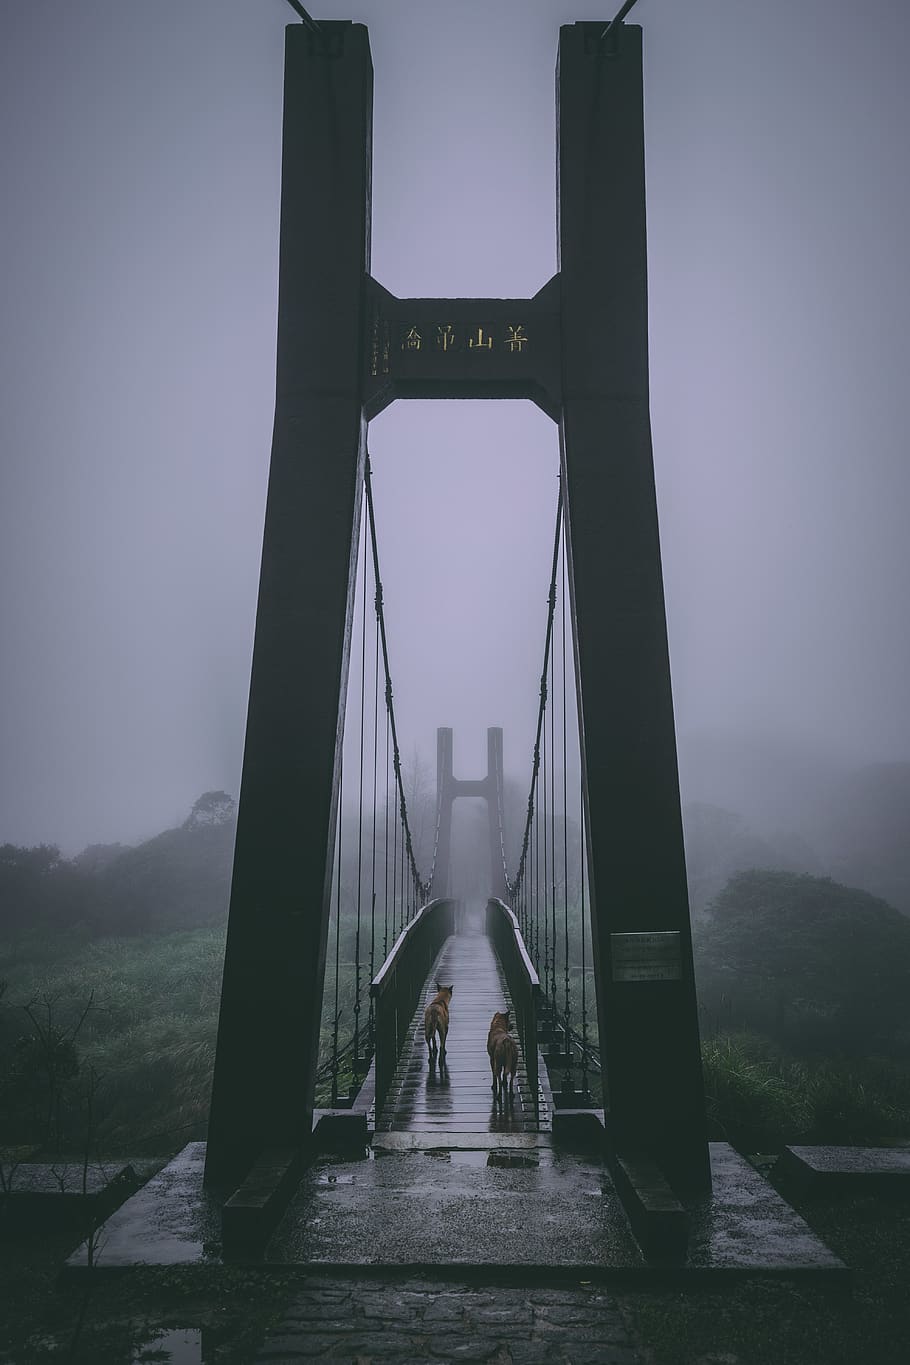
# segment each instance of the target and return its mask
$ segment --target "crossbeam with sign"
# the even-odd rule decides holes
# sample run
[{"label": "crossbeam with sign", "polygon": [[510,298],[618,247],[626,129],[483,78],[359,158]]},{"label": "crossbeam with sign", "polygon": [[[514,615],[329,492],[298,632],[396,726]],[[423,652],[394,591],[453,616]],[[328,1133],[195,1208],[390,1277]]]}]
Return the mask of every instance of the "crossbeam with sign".
[{"label": "crossbeam with sign", "polygon": [[497,299],[397,298],[371,278],[367,279],[367,322],[364,364],[364,408],[371,418],[397,398],[528,398],[558,422],[561,411],[559,277],[555,276],[531,299]]}]

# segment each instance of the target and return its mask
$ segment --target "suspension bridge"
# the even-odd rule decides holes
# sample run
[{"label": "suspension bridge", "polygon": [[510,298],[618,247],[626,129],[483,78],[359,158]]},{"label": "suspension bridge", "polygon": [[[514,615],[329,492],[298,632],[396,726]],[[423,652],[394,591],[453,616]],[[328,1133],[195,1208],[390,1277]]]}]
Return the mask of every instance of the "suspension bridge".
[{"label": "suspension bridge", "polygon": [[[561,492],[557,504],[547,610],[541,625],[543,656],[524,825],[517,833],[515,863],[510,874],[505,825],[502,730],[489,729],[487,775],[476,780],[454,778],[452,730],[438,731],[436,797],[430,860],[425,875],[418,864],[398,737],[373,494],[373,471],[368,457],[365,470],[363,533],[359,550],[354,663],[348,698],[345,772],[357,785],[346,821],[342,786],[337,819],[327,971],[316,1094],[330,1109],[365,1107],[376,1131],[409,1130],[522,1132],[551,1128],[553,1106],[595,1108],[590,1079],[600,1066],[589,1010],[591,952],[574,682],[571,687]],[[452,808],[459,797],[485,800],[487,811],[489,900],[471,913],[452,899]],[[485,1039],[493,1012],[505,1007],[520,1037],[522,1059],[516,1102],[505,1110],[493,1102]],[[422,1009],[440,980],[456,987],[446,1065],[428,1068]],[[550,1072],[559,1080],[555,1099]]]},{"label": "suspension bridge", "polygon": [[[574,24],[561,29],[558,68],[560,270],[529,299],[397,299],[368,273],[372,64],[364,26],[325,22],[287,30],[276,411],[206,1167],[210,1189],[236,1188],[266,1148],[300,1146],[311,1132],[317,1085],[327,1107],[355,1106],[371,1071],[380,1123],[389,1080],[433,966],[428,953],[444,949],[453,801],[468,794],[486,799],[491,852],[489,898],[514,936],[515,950],[497,964],[519,1023],[524,1064],[534,1072],[538,1041],[553,1065],[560,1108],[590,1104],[596,1063],[607,1080],[610,1134],[616,1149],[652,1161],[681,1189],[710,1186],[648,404],[644,152],[640,30],[630,25]],[[487,776],[456,781],[445,730],[439,740],[435,847],[417,850],[403,779],[367,440],[368,422],[392,402],[414,398],[528,399],[559,427],[560,469],[536,734],[528,737],[528,797],[521,828],[504,829],[501,739],[492,734]],[[346,810],[358,810],[356,830],[346,828]],[[355,889],[347,876],[353,838]]]},{"label": "suspension bridge", "polygon": [[[511,1228],[509,1256],[520,1263],[631,1267],[650,1254],[750,1269],[762,1263],[740,1227],[749,1218],[793,1265],[831,1267],[795,1214],[729,1149],[711,1151],[707,1139],[649,419],[641,29],[622,23],[628,2],[613,24],[579,23],[561,28],[557,71],[559,271],[530,299],[397,299],[369,274],[372,66],[365,26],[305,19],[286,33],[276,410],[208,1142],[192,1144],[105,1232],[107,1262],[206,1258],[208,1245],[285,1261],[503,1262],[502,1226]],[[367,436],[369,421],[393,401],[414,398],[529,399],[559,427],[560,466],[541,653],[537,726],[527,743],[528,798],[517,816],[505,802],[502,729],[490,727],[486,775],[455,778],[453,731],[439,728],[433,840],[418,838],[403,770]],[[452,892],[453,805],[462,796],[487,802],[487,897],[466,906]],[[492,1013],[506,1009],[521,1053],[513,1102],[494,1099],[486,1043]],[[429,1062],[421,1015],[438,982],[454,987],[446,1058]],[[407,1151],[471,1154],[461,1178],[395,1164]],[[320,1152],[360,1157],[358,1172],[318,1164]],[[590,1155],[572,1162],[559,1147],[582,1141]],[[689,1242],[691,1210],[700,1210],[697,1255]],[[264,1251],[283,1212],[276,1250]]]}]

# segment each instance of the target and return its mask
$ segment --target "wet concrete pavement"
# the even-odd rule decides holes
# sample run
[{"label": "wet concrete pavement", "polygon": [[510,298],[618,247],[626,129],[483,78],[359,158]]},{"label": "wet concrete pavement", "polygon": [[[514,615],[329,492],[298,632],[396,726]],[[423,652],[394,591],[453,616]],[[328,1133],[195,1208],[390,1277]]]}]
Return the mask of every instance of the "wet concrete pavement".
[{"label": "wet concrete pavement", "polygon": [[726,1143],[710,1144],[714,1193],[694,1204],[688,1252],[682,1260],[646,1262],[633,1236],[609,1172],[598,1158],[559,1150],[548,1136],[538,1136],[535,1147],[453,1148],[378,1152],[365,1161],[322,1160],[308,1172],[267,1248],[266,1260],[275,1265],[412,1268],[416,1272],[453,1267],[529,1270],[602,1279],[606,1276],[648,1278],[663,1272],[679,1279],[764,1273],[833,1278],[847,1274],[845,1268],[774,1188]]},{"label": "wet concrete pavement", "polygon": [[[711,1144],[713,1195],[694,1206],[687,1258],[671,1265],[645,1262],[635,1241],[608,1172],[598,1159],[558,1150],[549,1134],[464,1137],[474,1145],[369,1152],[358,1159],[321,1159],[306,1173],[263,1258],[252,1248],[250,1262],[266,1266],[314,1265],[344,1271],[384,1267],[438,1274],[459,1267],[481,1276],[506,1270],[599,1280],[616,1276],[643,1281],[668,1275],[681,1282],[705,1277],[764,1274],[839,1279],[847,1270],[772,1186],[726,1143]],[[191,1144],[102,1225],[94,1274],[145,1265],[222,1264],[219,1209],[203,1189],[204,1143]],[[67,1270],[78,1272],[87,1266],[84,1245],[68,1259]]]},{"label": "wet concrete pavement", "polygon": [[321,1161],[306,1176],[269,1245],[266,1258],[272,1263],[412,1266],[417,1267],[455,1265],[586,1267],[601,1265],[639,1267],[644,1264],[610,1178],[600,1162],[547,1148],[451,1149],[442,1147],[435,1150],[379,1153],[367,1161]]},{"label": "wet concrete pavement", "polygon": [[[376,1132],[441,1133],[519,1133],[537,1130],[534,1107],[521,1054],[513,1101],[497,1107],[492,1098],[490,1065],[485,1045],[493,1012],[513,1008],[505,980],[489,939],[482,932],[458,934],[446,940],[410,1026],[410,1037],[384,1107],[376,1123]],[[423,1026],[423,1010],[436,991],[435,980],[454,986],[445,1065],[429,1065]],[[545,1102],[541,1114],[541,1126],[548,1127],[548,1114]],[[513,1014],[512,1033],[518,1037]]]}]

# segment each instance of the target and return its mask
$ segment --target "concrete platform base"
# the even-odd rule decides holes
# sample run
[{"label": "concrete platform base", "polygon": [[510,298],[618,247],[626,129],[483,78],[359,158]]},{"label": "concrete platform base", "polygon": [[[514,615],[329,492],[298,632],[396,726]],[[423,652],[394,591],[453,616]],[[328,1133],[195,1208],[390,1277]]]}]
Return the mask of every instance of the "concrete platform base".
[{"label": "concrete platform base", "polygon": [[25,1162],[15,1170],[5,1212],[7,1220],[13,1227],[43,1225],[68,1224],[78,1219],[104,1218],[141,1184],[140,1176],[131,1164],[120,1161],[90,1163],[85,1170],[81,1159],[64,1157],[54,1162]]},{"label": "concrete platform base", "polygon": [[[247,1262],[267,1268],[321,1266],[339,1272],[377,1272],[394,1268],[441,1275],[455,1266],[462,1272],[490,1273],[606,1280],[615,1278],[696,1280],[755,1274],[817,1276],[829,1282],[849,1272],[775,1190],[727,1144],[711,1144],[713,1195],[690,1208],[690,1241],[684,1258],[647,1262],[636,1243],[611,1178],[601,1161],[546,1146],[512,1143],[412,1150],[376,1150],[367,1159],[318,1158],[309,1169],[261,1259],[251,1254]],[[94,1274],[135,1266],[222,1263],[220,1210],[203,1189],[204,1143],[192,1143],[114,1215],[102,1227]],[[70,1273],[86,1267],[83,1247],[67,1263]]]},{"label": "concrete platform base", "polygon": [[552,1118],[552,1132],[555,1141],[571,1149],[603,1153],[606,1148],[606,1139],[604,1123],[604,1112],[602,1108],[586,1108],[560,1107],[557,1096]]},{"label": "concrete platform base", "polygon": [[313,1120],[314,1138],[317,1149],[322,1152],[352,1153],[365,1151],[369,1143],[371,1134],[368,1124],[368,1113],[362,1109],[319,1109],[314,1112]]},{"label": "concrete platform base", "polygon": [[241,1185],[224,1204],[221,1217],[222,1245],[225,1253],[244,1255],[253,1248],[262,1248],[279,1220],[296,1188],[305,1167],[306,1154],[302,1148],[266,1148]]},{"label": "concrete platform base", "polygon": [[[98,1234],[94,1271],[120,1271],[142,1265],[221,1264],[221,1211],[217,1201],[203,1189],[205,1142],[194,1142],[189,1144],[140,1190],[124,1203],[102,1226]],[[87,1255],[84,1244],[69,1257],[64,1270],[86,1269]]]},{"label": "concrete platform base", "polygon": [[860,1193],[898,1195],[902,1192],[910,1198],[910,1149],[837,1146],[789,1146],[784,1150],[774,1168],[776,1173],[792,1187],[808,1193],[840,1194],[849,1195]]},{"label": "concrete platform base", "polygon": [[653,1162],[646,1158],[617,1157],[611,1164],[614,1181],[637,1240],[646,1257],[652,1260],[661,1258],[684,1260],[687,1252],[689,1231],[689,1212],[676,1197],[660,1171]]}]

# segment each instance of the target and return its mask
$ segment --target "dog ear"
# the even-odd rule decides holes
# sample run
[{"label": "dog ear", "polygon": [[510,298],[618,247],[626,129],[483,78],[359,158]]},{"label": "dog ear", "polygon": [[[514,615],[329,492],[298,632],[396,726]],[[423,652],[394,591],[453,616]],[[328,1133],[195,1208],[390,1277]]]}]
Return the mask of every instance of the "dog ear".
[{"label": "dog ear", "polygon": [[509,1016],[509,1011],[503,1011],[503,1016],[506,1028],[508,1029],[510,1021]]}]

